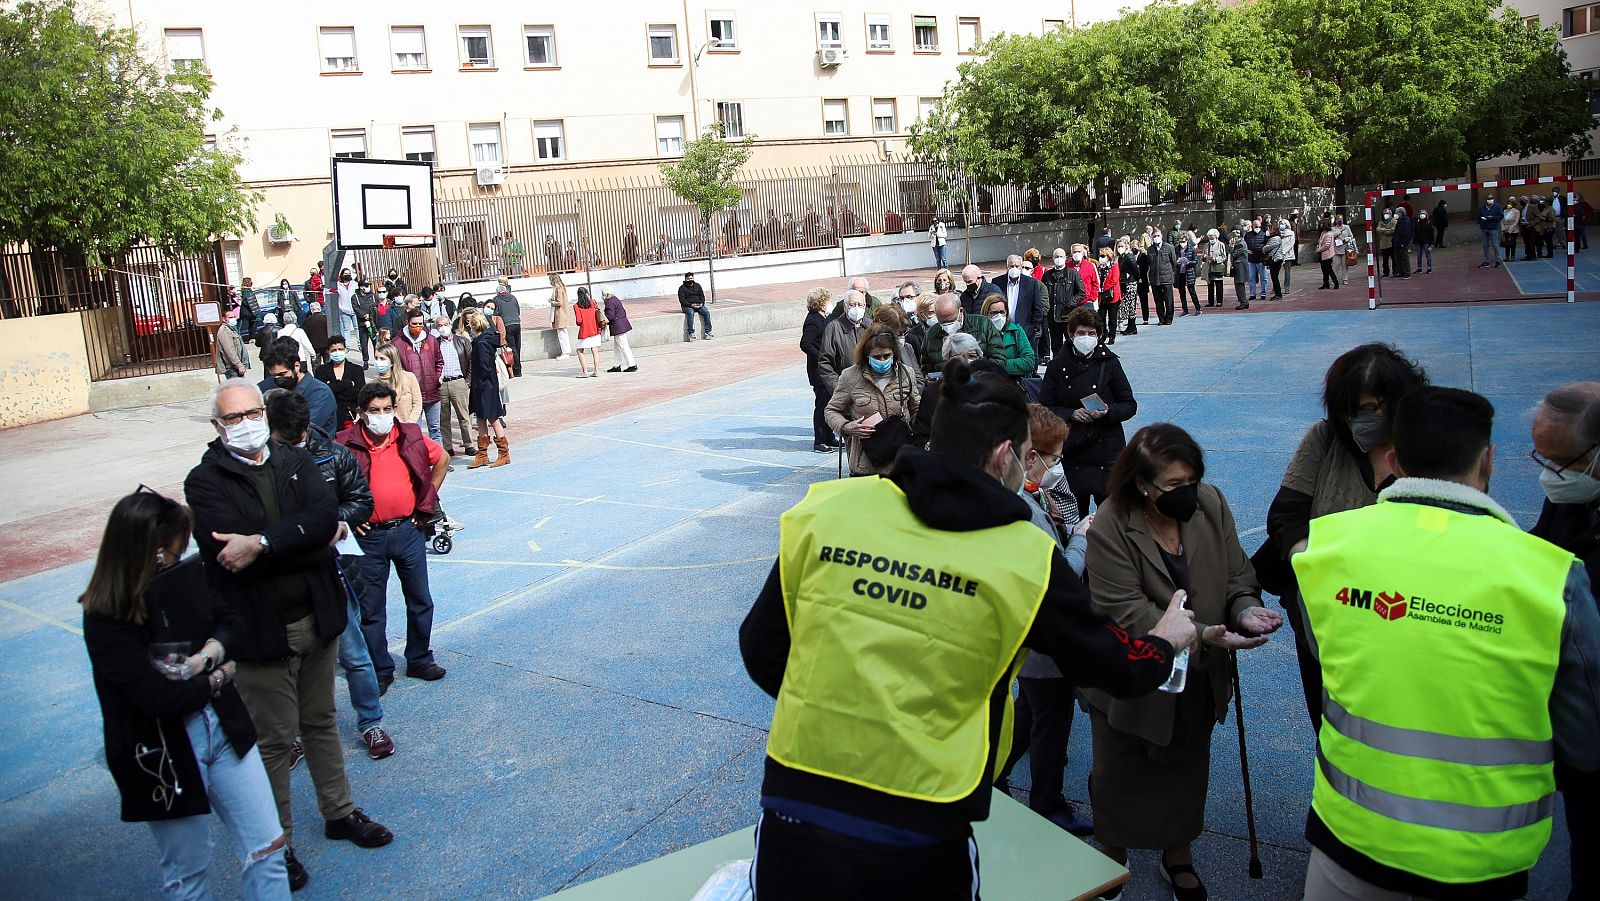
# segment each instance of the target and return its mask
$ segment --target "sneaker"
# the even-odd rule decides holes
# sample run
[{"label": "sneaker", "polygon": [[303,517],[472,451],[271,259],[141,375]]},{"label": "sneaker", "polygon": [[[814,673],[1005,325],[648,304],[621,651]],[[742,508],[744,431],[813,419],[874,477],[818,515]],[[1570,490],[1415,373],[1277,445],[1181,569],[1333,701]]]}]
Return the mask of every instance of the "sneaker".
[{"label": "sneaker", "polygon": [[376,848],[390,843],[394,835],[385,827],[369,818],[358,808],[343,818],[325,822],[324,836],[331,840],[347,840],[363,848]]},{"label": "sneaker", "polygon": [[304,866],[298,860],[292,848],[285,848],[285,861],[290,891],[295,892],[305,887],[309,880],[309,876]]},{"label": "sneaker", "polygon": [[695,336],[693,334],[685,335],[684,340],[685,343],[691,342],[695,340]]},{"label": "sneaker", "polygon": [[370,758],[375,760],[382,759],[393,754],[395,749],[393,741],[381,726],[375,726],[370,728],[363,733],[362,740],[368,751]]},{"label": "sneaker", "polygon": [[813,452],[821,454],[828,454],[833,453],[833,448],[827,444],[819,443],[814,443],[813,448]]},{"label": "sneaker", "polygon": [[702,336],[704,340],[711,340],[714,336],[710,332],[706,332]]},{"label": "sneaker", "polygon": [[436,681],[443,678],[447,671],[441,666],[434,662],[430,662],[416,666],[407,666],[406,677],[429,681]]},{"label": "sneaker", "polygon": [[628,367],[622,371],[625,373],[631,373],[639,371],[637,365]]},{"label": "sneaker", "polygon": [[290,766],[291,770],[295,769],[301,762],[304,758],[305,752],[302,741],[297,737],[291,744],[289,752]]}]

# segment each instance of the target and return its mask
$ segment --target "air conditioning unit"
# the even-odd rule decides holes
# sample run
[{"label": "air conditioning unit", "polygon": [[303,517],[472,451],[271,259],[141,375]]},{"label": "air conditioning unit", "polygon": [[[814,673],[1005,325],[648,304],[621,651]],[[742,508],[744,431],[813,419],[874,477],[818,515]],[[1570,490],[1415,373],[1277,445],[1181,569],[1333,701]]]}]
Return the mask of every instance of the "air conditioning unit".
[{"label": "air conditioning unit", "polygon": [[841,64],[845,57],[845,51],[841,48],[823,48],[818,50],[818,56],[820,65],[824,67],[835,67]]},{"label": "air conditioning unit", "polygon": [[292,232],[274,225],[267,228],[267,237],[270,244],[287,244],[294,241],[294,236]]},{"label": "air conditioning unit", "polygon": [[485,186],[502,185],[506,178],[506,171],[503,167],[492,165],[477,166],[475,173],[475,184],[481,187]]}]

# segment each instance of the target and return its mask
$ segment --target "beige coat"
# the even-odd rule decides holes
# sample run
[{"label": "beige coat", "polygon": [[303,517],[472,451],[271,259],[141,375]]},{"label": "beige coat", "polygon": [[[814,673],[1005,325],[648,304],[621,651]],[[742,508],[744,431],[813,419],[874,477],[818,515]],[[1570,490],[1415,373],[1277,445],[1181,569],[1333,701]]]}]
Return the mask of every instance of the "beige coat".
[{"label": "beige coat", "polygon": [[378,379],[393,388],[397,394],[395,414],[397,423],[416,423],[422,411],[422,401],[419,383],[415,375],[401,367],[391,369],[388,377],[378,377]]},{"label": "beige coat", "polygon": [[553,289],[550,301],[553,328],[566,328],[574,325],[572,306],[565,286]]},{"label": "beige coat", "polygon": [[[1160,619],[1177,588],[1170,577],[1149,524],[1143,503],[1130,510],[1122,498],[1111,498],[1102,506],[1089,532],[1086,565],[1094,608],[1114,619],[1135,637],[1145,636]],[[1216,624],[1234,625],[1243,609],[1262,606],[1255,573],[1238,540],[1234,518],[1220,490],[1203,482],[1199,488],[1199,508],[1190,522],[1181,524],[1182,546],[1188,558],[1191,582],[1190,600],[1197,629]],[[1137,699],[1115,699],[1098,690],[1083,689],[1083,698],[1107,715],[1111,727],[1165,747],[1171,740],[1175,716],[1175,695],[1157,691]],[[1210,678],[1216,704],[1217,721],[1224,719],[1231,694],[1230,666],[1227,651],[1204,645],[1190,656],[1188,679]]]},{"label": "beige coat", "polygon": [[[916,372],[901,362],[889,376],[885,389],[880,390],[875,382],[864,375],[858,366],[851,366],[841,373],[831,398],[824,412],[827,425],[838,433],[845,423],[869,417],[874,413],[882,414],[885,419],[898,415],[909,425],[914,421],[920,396]],[[888,466],[876,467],[861,448],[859,439],[847,437],[849,464],[851,475],[869,475],[887,471]]]}]

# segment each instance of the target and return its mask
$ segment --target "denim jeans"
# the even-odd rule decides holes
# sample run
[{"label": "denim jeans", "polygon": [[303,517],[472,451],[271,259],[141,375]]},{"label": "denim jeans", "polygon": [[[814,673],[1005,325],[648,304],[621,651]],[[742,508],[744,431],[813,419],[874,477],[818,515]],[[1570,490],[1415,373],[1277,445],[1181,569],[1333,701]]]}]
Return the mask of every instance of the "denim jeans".
[{"label": "denim jeans", "polygon": [[942,244],[933,248],[935,258],[936,268],[941,269],[946,268],[947,247]]},{"label": "denim jeans", "polygon": [[[185,725],[211,806],[224,823],[239,851],[243,867],[240,879],[245,899],[288,899],[290,895],[285,860],[282,848],[255,860],[253,855],[269,847],[283,835],[273,795],[258,749],[253,747],[240,759],[229,743],[211,706],[185,717]],[[170,820],[153,821],[148,824],[157,845],[163,897],[173,899],[211,899],[208,870],[212,855],[209,816],[199,815]]]},{"label": "denim jeans", "polygon": [[422,406],[422,418],[418,424],[425,422],[429,437],[436,441],[441,441],[440,424],[440,412],[441,404],[439,400],[432,402],[425,402]]},{"label": "denim jeans", "polygon": [[694,333],[694,318],[697,313],[701,322],[703,335],[710,335],[712,330],[710,314],[707,306],[702,304],[698,308],[692,307],[683,310],[685,321],[685,337],[691,337]]},{"label": "denim jeans", "polygon": [[1500,248],[1501,234],[1499,229],[1481,230],[1483,242],[1483,263],[1490,264],[1500,262]]},{"label": "denim jeans", "polygon": [[1433,244],[1415,244],[1416,252],[1416,267],[1417,271],[1421,271],[1425,269],[1431,270],[1433,257],[1432,252]]},{"label": "denim jeans", "polygon": [[348,348],[362,348],[358,327],[357,318],[352,314],[345,314],[341,312],[339,316],[340,332],[344,337]]},{"label": "denim jeans", "polygon": [[348,618],[347,626],[339,640],[338,661],[345,674],[352,708],[356,714],[358,731],[363,733],[382,722],[383,714],[376,674],[366,638],[361,629],[362,614],[358,594],[345,573],[355,570],[358,565],[355,557],[341,558],[341,581],[347,594]]},{"label": "denim jeans", "polygon": [[1249,297],[1263,297],[1266,293],[1266,263],[1248,262],[1248,279]]},{"label": "denim jeans", "polygon": [[395,664],[389,651],[386,629],[387,617],[387,589],[391,561],[399,577],[406,604],[407,622],[406,661],[409,669],[435,661],[430,642],[434,606],[428,580],[425,537],[421,528],[412,523],[403,523],[391,529],[372,531],[357,538],[365,556],[358,558],[364,581],[361,593],[361,625],[376,671],[380,676],[393,674]]}]

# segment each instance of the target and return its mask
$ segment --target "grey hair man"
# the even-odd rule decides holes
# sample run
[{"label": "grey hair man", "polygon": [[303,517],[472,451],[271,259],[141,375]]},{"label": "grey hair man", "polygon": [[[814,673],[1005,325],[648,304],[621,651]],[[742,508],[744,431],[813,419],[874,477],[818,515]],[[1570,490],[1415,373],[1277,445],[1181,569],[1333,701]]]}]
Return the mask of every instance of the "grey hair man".
[{"label": "grey hair man", "polygon": [[921,359],[923,372],[932,379],[942,370],[944,360],[943,349],[945,337],[957,333],[970,334],[978,343],[985,357],[1000,364],[1005,358],[998,331],[986,316],[964,313],[962,303],[957,295],[939,295],[934,303],[935,324],[929,328],[923,340]]},{"label": "grey hair man", "polygon": [[818,376],[823,380],[827,392],[831,395],[842,372],[854,364],[854,351],[867,325],[867,295],[862,291],[852,288],[846,292],[840,307],[842,314],[828,323],[823,333],[817,363]]}]

